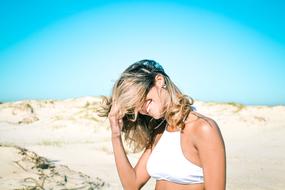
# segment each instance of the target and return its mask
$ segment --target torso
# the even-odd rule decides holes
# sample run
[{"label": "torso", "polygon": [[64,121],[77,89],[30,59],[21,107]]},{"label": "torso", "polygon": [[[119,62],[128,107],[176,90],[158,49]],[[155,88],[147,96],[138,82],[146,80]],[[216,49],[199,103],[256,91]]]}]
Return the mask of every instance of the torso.
[{"label": "torso", "polygon": [[[195,139],[195,129],[200,126],[199,122],[199,118],[196,116],[205,117],[195,112],[194,114],[190,114],[188,119],[187,119],[185,128],[184,128],[183,132],[180,132],[181,148],[182,151],[186,159],[193,163],[194,164],[200,167],[202,167],[197,148],[196,149],[194,141]],[[189,184],[185,185],[171,182],[170,181],[162,180],[157,180],[156,183],[155,190],[174,190],[172,189],[179,190],[204,190],[204,183],[194,184]],[[162,134],[158,134],[156,138],[153,147],[154,148],[158,142]],[[168,126],[165,130],[169,131],[167,132],[172,132],[177,131],[177,129],[169,127]]]}]

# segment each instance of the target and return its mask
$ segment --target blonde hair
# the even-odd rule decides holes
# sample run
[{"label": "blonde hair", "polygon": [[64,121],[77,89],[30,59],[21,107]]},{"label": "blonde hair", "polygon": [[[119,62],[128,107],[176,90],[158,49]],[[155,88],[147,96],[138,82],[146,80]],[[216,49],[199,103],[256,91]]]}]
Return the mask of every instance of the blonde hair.
[{"label": "blonde hair", "polygon": [[[123,119],[123,125],[122,130],[126,141],[132,148],[134,152],[140,151],[145,148],[152,146],[156,134],[155,131],[156,126],[163,124],[165,126],[166,124],[177,127],[183,130],[185,126],[184,122],[189,114],[192,110],[193,99],[183,94],[171,80],[165,72],[161,65],[152,60],[141,60],[131,65],[122,73],[120,77],[115,83],[113,88],[111,97],[104,97],[101,105],[100,114],[102,116],[107,117],[110,111],[113,102],[115,101],[120,110],[119,115],[121,115]],[[168,91],[170,98],[170,103],[164,111],[164,118],[156,120],[146,115],[143,115],[138,112],[138,108],[142,107],[145,101],[146,96],[150,89],[154,86],[155,78],[154,77],[159,74],[163,75],[166,87],[164,88]]]}]

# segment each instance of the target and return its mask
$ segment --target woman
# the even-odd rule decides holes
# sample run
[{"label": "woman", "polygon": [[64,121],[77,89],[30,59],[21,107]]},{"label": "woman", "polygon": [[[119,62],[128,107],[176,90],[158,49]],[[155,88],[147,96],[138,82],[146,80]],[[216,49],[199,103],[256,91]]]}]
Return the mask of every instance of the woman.
[{"label": "woman", "polygon": [[[218,126],[215,121],[195,111],[192,106],[193,100],[181,93],[181,92],[170,79],[160,64],[152,60],[142,60],[133,64],[127,68],[116,82],[113,88],[112,97],[104,99],[103,110],[101,110],[104,116],[108,116],[111,127],[112,135],[112,142],[116,166],[122,185],[125,190],[133,190],[140,189],[152,176],[156,181],[155,190],[221,190],[225,189],[226,177],[226,162],[224,142]],[[124,133],[125,140],[132,146],[134,151],[144,150],[135,167],[131,165],[125,152],[121,136]]]}]

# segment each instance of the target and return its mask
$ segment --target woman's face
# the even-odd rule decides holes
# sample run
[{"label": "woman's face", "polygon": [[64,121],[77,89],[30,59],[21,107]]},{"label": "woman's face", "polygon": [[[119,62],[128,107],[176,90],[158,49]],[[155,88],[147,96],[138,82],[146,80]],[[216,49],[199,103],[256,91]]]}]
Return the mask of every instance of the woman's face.
[{"label": "woman's face", "polygon": [[164,117],[164,112],[167,102],[167,97],[166,90],[162,88],[163,85],[161,84],[164,84],[164,80],[160,83],[159,81],[155,83],[155,85],[151,88],[146,97],[146,99],[143,106],[142,107],[139,111],[140,114],[147,115],[154,118],[154,119],[158,119]]}]

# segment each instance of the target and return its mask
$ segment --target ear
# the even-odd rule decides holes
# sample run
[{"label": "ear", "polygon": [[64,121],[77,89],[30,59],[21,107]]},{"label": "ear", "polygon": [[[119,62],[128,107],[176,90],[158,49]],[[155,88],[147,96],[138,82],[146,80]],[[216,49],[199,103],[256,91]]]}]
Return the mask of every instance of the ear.
[{"label": "ear", "polygon": [[158,73],[155,77],[155,86],[160,87],[158,88],[162,88],[165,84],[165,81],[163,75],[159,74]]}]

